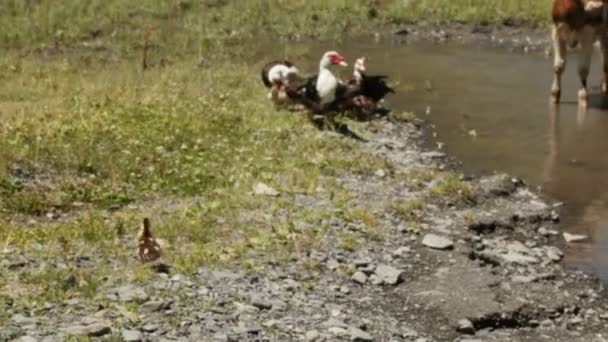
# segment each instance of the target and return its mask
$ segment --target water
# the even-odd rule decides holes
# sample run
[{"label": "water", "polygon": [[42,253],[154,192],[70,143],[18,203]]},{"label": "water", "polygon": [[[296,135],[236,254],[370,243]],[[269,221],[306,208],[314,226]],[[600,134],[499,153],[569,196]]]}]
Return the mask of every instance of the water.
[{"label": "water", "polygon": [[[599,64],[601,55],[595,54],[590,80],[592,97],[587,112],[579,111],[576,102],[578,83],[576,72],[576,56],[571,55],[563,83],[563,103],[556,108],[549,105],[548,97],[552,74],[551,60],[545,56],[519,54],[507,51],[458,46],[409,46],[363,42],[350,42],[341,46],[322,46],[319,50],[335,48],[344,54],[351,63],[358,57],[364,55],[368,57],[368,73],[388,73],[393,81],[399,82],[398,95],[389,98],[390,107],[396,110],[414,111],[435,125],[436,141],[445,143],[444,150],[463,162],[465,171],[473,174],[504,172],[523,178],[533,186],[541,186],[544,192],[565,204],[561,211],[562,229],[567,232],[587,235],[591,238],[583,243],[567,246],[565,263],[569,266],[592,272],[608,281],[608,176],[608,110],[604,110],[608,105],[598,94],[601,75]],[[431,115],[424,114],[429,106]]]}]

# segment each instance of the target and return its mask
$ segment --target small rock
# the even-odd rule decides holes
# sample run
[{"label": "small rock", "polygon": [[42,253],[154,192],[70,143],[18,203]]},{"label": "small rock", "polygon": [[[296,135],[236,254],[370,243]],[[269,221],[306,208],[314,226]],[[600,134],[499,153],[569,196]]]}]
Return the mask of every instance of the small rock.
[{"label": "small rock", "polygon": [[585,235],[569,234],[571,233],[564,232],[563,235],[564,238],[567,243],[579,242],[587,239],[588,237]]},{"label": "small rock", "polygon": [[513,282],[518,283],[529,283],[533,282],[537,280],[537,277],[533,276],[528,276],[516,275],[511,278]]},{"label": "small rock", "polygon": [[434,234],[426,234],[422,241],[422,244],[430,248],[442,250],[444,250],[452,248],[454,243],[451,239]]},{"label": "small rock", "polygon": [[66,334],[76,336],[80,336],[99,337],[111,333],[111,328],[109,324],[105,323],[95,323],[86,326],[82,325],[76,325],[68,327],[64,330]]},{"label": "small rock", "polygon": [[546,319],[540,322],[540,328],[543,329],[548,329],[554,326],[554,325],[553,321],[549,319]]},{"label": "small rock", "polygon": [[320,338],[320,333],[316,330],[309,330],[311,331],[307,331],[305,335],[305,341],[310,342],[315,342],[319,340]]},{"label": "small rock", "polygon": [[330,327],[337,327],[344,328],[344,329],[348,328],[348,325],[342,321],[331,317],[324,323],[325,326]]},{"label": "small rock", "polygon": [[360,284],[365,284],[367,280],[368,277],[362,272],[360,271],[356,272],[355,272],[351,278],[354,281]]},{"label": "small rock", "polygon": [[122,337],[125,342],[135,342],[142,341],[143,336],[141,332],[136,330],[123,330],[122,333]]},{"label": "small rock", "polygon": [[25,335],[27,336],[23,336],[18,339],[15,340],[15,342],[38,342],[38,339],[34,338],[36,337],[29,336]]},{"label": "small rock", "polygon": [[397,269],[391,266],[387,265],[379,265],[376,269],[376,276],[383,284],[390,285],[396,285],[402,281],[403,271]]},{"label": "small rock", "polygon": [[159,325],[154,323],[147,323],[141,328],[143,332],[151,333],[156,331],[159,329]]},{"label": "small rock", "polygon": [[434,159],[439,159],[444,158],[446,157],[446,153],[441,152],[437,151],[431,151],[429,152],[425,152],[421,154],[422,157]]},{"label": "small rock", "polygon": [[137,300],[143,301],[143,300],[147,299],[147,295],[143,288],[139,287],[130,284],[115,289],[113,290],[121,301],[126,302]]},{"label": "small rock", "polygon": [[557,231],[545,228],[546,227],[542,227],[538,229],[538,233],[544,236],[549,236],[556,235],[560,234]]},{"label": "small rock", "polygon": [[550,247],[546,247],[546,251],[547,257],[551,260],[555,262],[559,262],[563,257],[563,253],[559,248],[552,246],[548,246]]},{"label": "small rock", "polygon": [[332,327],[327,330],[330,332],[330,333],[336,336],[344,336],[347,334],[347,330],[345,328],[339,327]]},{"label": "small rock", "polygon": [[27,317],[21,314],[16,314],[11,317],[13,322],[20,326],[28,325],[37,323],[36,322],[36,319],[31,317]]},{"label": "small rock", "polygon": [[251,299],[251,305],[261,310],[270,310],[272,307],[272,303],[262,297],[261,295],[257,294],[258,295],[253,295]]},{"label": "small rock", "polygon": [[350,340],[356,342],[364,342],[373,341],[373,337],[368,333],[356,327],[351,326],[348,331],[350,335]]},{"label": "small rock", "polygon": [[403,247],[400,247],[392,253],[395,256],[403,257],[410,253],[411,252],[411,248],[406,246],[401,246]]},{"label": "small rock", "polygon": [[336,260],[335,259],[331,259],[327,261],[326,265],[329,270],[335,270],[339,268],[340,267],[340,263]]},{"label": "small rock", "polygon": [[143,313],[151,313],[160,311],[169,306],[168,304],[161,300],[151,300],[140,305],[140,311]]},{"label": "small rock", "polygon": [[538,259],[534,257],[524,255],[520,253],[509,251],[508,253],[499,255],[501,258],[508,263],[523,265],[525,266],[526,265],[538,263]]},{"label": "small rock", "polygon": [[276,190],[269,186],[263,183],[259,182],[254,186],[253,191],[255,195],[258,195],[276,197],[280,195],[280,193]]},{"label": "small rock", "polygon": [[357,259],[352,263],[354,264],[356,268],[360,268],[369,266],[372,262],[372,260],[368,258],[360,258],[362,259]]},{"label": "small rock", "polygon": [[462,333],[471,334],[475,333],[475,329],[472,322],[470,320],[466,319],[462,319],[457,322],[457,330]]}]

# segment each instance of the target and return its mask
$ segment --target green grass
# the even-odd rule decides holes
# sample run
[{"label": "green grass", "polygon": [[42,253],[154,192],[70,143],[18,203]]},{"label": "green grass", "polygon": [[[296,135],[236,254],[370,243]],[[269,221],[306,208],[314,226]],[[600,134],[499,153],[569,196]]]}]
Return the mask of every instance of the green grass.
[{"label": "green grass", "polygon": [[[0,165],[0,246],[16,247],[48,266],[42,269],[0,270],[0,307],[12,300],[40,302],[61,300],[73,296],[93,297],[101,288],[127,281],[146,282],[151,274],[134,259],[134,235],[143,215],[151,217],[155,234],[167,241],[166,258],[178,271],[190,272],[203,265],[232,262],[256,271],[264,267],[250,255],[265,255],[282,261],[321,244],[327,228],[318,223],[334,212],[313,212],[293,206],[294,194],[313,194],[322,187],[346,219],[363,223],[367,236],[377,239],[384,237],[374,214],[363,209],[348,210],[352,196],[331,179],[345,170],[364,175],[392,168],[384,159],[362,152],[356,141],[328,135],[321,137],[302,115],[273,110],[258,79],[259,66],[268,56],[264,49],[276,40],[316,37],[333,40],[348,34],[370,34],[370,27],[380,31],[394,23],[413,20],[450,20],[497,21],[512,17],[536,22],[545,20],[549,1],[393,0],[380,1],[346,0],[257,0],[239,1],[217,0],[93,0],[89,1],[7,0],[0,4]],[[437,177],[443,177],[430,192],[438,196],[469,196],[470,188],[456,178],[422,170],[406,176],[406,181],[429,183]],[[282,193],[278,198],[252,196],[252,186],[262,181]],[[306,47],[288,45],[272,53],[274,57],[307,55]],[[151,27],[149,61],[152,67],[144,72],[141,67],[145,32]],[[72,256],[81,254],[93,256],[94,272],[79,268]],[[355,250],[359,243],[356,234],[339,235],[341,249]],[[122,208],[135,203],[140,209],[123,210],[106,219],[105,210]],[[38,224],[57,211],[68,216],[60,221]],[[409,216],[418,206],[410,203],[400,209]],[[408,121],[415,117],[404,112],[395,118]],[[313,227],[306,230],[295,228],[304,221]]]},{"label": "green grass", "polygon": [[417,20],[448,21],[497,21],[509,18],[540,22],[548,20],[551,0],[420,0],[416,1],[402,0],[373,1],[369,0],[250,0],[246,1],[224,0],[143,0],[135,2],[123,0],[93,0],[89,1],[65,0],[60,5],[50,0],[29,1],[19,0],[5,0],[0,7],[0,44],[30,49],[38,44],[48,46],[57,42],[62,43],[110,41],[114,44],[119,44],[123,52],[140,48],[144,31],[149,27],[155,27],[159,47],[170,45],[179,53],[188,50],[201,52],[237,46],[241,41],[265,36],[271,39],[278,36],[294,38],[312,35],[323,35],[330,39],[351,32],[368,32],[370,21],[373,27],[388,23]]}]

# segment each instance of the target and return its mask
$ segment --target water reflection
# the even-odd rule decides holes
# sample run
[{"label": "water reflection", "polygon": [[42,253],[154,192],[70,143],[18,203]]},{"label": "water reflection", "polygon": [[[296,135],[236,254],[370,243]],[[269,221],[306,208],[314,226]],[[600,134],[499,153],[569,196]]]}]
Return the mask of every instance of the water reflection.
[{"label": "water reflection", "polygon": [[600,276],[604,281],[608,281],[608,268],[606,262],[608,258],[608,193],[603,175],[608,167],[604,153],[606,149],[605,139],[600,139],[606,132],[597,131],[605,128],[602,122],[606,121],[606,113],[599,111],[605,107],[606,103],[602,96],[593,96],[589,109],[576,106],[576,116],[575,127],[569,132],[572,136],[564,142],[562,137],[568,134],[560,130],[562,125],[560,120],[563,115],[570,115],[573,106],[565,107],[550,105],[549,109],[547,142],[548,150],[543,169],[543,188],[550,194],[569,201],[567,208],[564,212],[562,225],[567,232],[589,235],[590,239],[585,243],[567,246],[569,250],[567,262],[570,266],[592,271]]}]

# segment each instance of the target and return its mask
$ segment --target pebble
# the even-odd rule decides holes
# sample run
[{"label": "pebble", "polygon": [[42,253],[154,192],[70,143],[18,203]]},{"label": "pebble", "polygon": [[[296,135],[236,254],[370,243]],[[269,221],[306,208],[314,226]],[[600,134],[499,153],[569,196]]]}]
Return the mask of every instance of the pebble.
[{"label": "pebble", "polygon": [[473,324],[470,320],[466,319],[462,319],[457,322],[457,330],[462,333],[471,334],[475,333],[475,329]]},{"label": "pebble", "polygon": [[356,327],[349,327],[348,333],[350,334],[350,340],[354,342],[364,342],[373,341],[373,337],[368,333]]},{"label": "pebble", "polygon": [[359,271],[357,271],[352,275],[351,279],[357,283],[361,284],[365,284],[367,282],[367,278],[368,278],[363,272]]},{"label": "pebble", "polygon": [[273,304],[269,302],[269,301],[258,294],[254,294],[251,298],[251,305],[261,310],[269,310],[272,308]]},{"label": "pebble", "polygon": [[563,235],[564,238],[567,243],[579,242],[587,239],[588,237],[585,235],[569,234],[571,233],[564,232]]},{"label": "pebble", "polygon": [[126,342],[137,342],[142,341],[143,337],[143,336],[141,332],[136,330],[123,330],[122,333],[122,339]]},{"label": "pebble", "polygon": [[452,248],[454,244],[452,240],[448,238],[434,234],[426,234],[422,240],[422,244],[430,248],[441,250],[444,250]]},{"label": "pebble", "polygon": [[38,339],[34,338],[36,337],[29,336],[25,335],[27,336],[23,336],[18,339],[15,340],[15,342],[38,342]]},{"label": "pebble", "polygon": [[94,323],[90,325],[76,325],[68,327],[64,330],[66,334],[76,336],[80,336],[99,337],[111,333],[111,328],[109,324],[105,323]]},{"label": "pebble", "polygon": [[397,269],[391,266],[382,264],[376,268],[375,274],[378,279],[382,284],[391,285],[396,285],[402,281],[403,271]]},{"label": "pebble", "polygon": [[320,338],[320,333],[316,330],[309,330],[311,331],[307,331],[305,335],[305,341],[310,342],[315,342],[319,340]]}]

